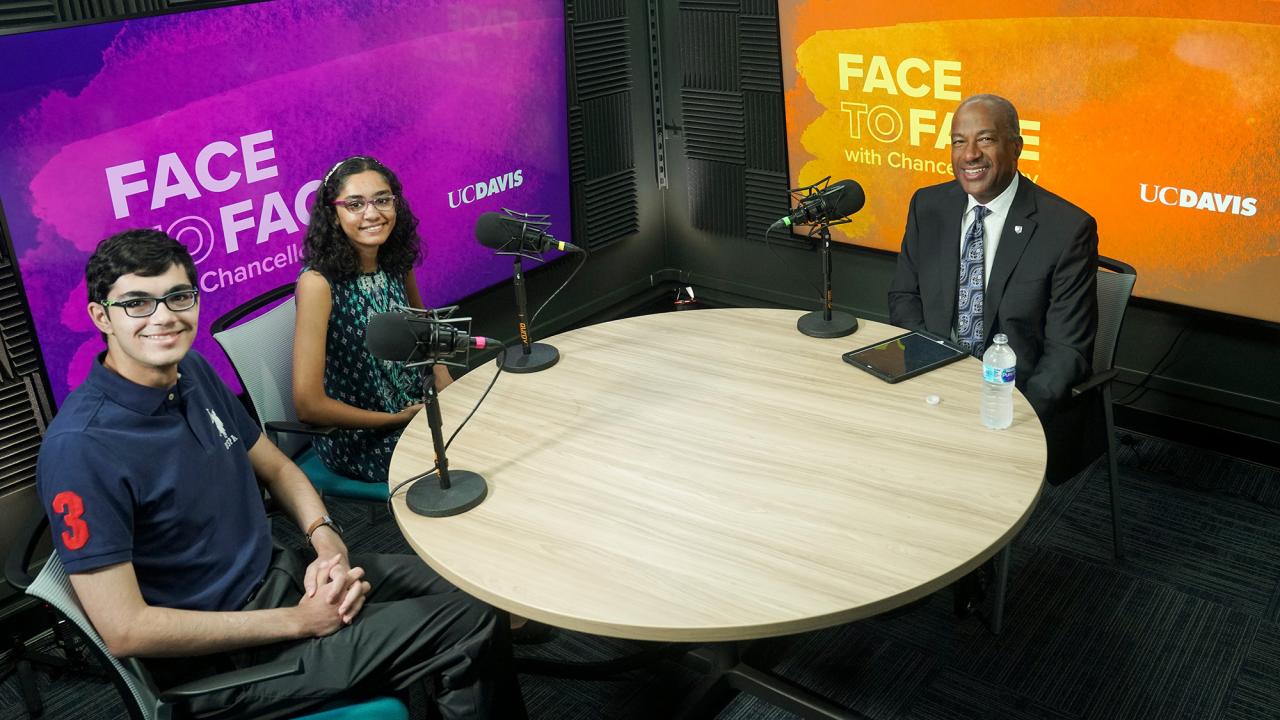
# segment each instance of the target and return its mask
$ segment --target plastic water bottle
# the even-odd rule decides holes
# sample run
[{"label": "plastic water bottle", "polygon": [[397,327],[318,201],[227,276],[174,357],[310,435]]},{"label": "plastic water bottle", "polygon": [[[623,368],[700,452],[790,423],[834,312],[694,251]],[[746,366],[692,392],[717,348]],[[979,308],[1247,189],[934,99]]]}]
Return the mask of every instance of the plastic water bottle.
[{"label": "plastic water bottle", "polygon": [[983,374],[984,386],[981,403],[981,418],[984,426],[993,429],[1007,429],[1012,423],[1012,394],[1015,386],[1016,370],[1016,355],[1009,346],[1007,336],[1002,333],[994,335],[992,344],[983,355]]}]

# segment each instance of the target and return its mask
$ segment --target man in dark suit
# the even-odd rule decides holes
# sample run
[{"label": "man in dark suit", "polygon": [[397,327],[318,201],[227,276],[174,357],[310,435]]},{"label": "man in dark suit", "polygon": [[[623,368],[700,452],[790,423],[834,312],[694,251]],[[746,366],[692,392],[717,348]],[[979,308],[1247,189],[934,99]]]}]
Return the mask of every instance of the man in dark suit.
[{"label": "man in dark suit", "polygon": [[1067,480],[1097,455],[1087,439],[1092,404],[1072,399],[1070,389],[1090,374],[1097,319],[1096,284],[1098,235],[1096,221],[1081,209],[1018,174],[1017,163],[1023,147],[1016,110],[1009,101],[995,95],[977,95],[964,100],[954,114],[951,130],[953,168],[956,180],[918,190],[912,198],[901,251],[888,296],[891,323],[909,329],[919,329],[955,339],[980,358],[996,333],[1005,333],[1017,357],[1016,384],[1033,406],[1045,429],[1049,452],[1046,479],[1055,484]]}]

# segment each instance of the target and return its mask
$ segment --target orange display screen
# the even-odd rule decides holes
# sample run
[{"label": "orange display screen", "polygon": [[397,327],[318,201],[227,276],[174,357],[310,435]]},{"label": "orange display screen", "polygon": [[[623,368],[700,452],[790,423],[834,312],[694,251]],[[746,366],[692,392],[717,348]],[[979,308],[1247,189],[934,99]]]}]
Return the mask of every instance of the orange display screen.
[{"label": "orange display screen", "polygon": [[962,98],[979,93],[1001,94],[1017,105],[1025,144],[1018,169],[1034,182],[1082,207],[1099,221],[1100,253],[1133,264],[1139,272],[1135,295],[1280,323],[1280,152],[1280,3],[1270,1],[1006,0],[979,6],[939,0],[783,0],[779,3],[790,169],[793,186],[852,177],[864,187],[868,203],[850,222],[831,228],[835,240],[894,251],[900,248],[908,203],[914,189],[953,179],[949,146],[951,113]]}]

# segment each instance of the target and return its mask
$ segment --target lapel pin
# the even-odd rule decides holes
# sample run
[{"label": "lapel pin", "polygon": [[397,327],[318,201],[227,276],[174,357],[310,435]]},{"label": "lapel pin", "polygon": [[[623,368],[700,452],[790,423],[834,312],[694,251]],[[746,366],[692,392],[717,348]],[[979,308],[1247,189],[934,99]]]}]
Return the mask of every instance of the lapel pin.
[{"label": "lapel pin", "polygon": [[1023,229],[1023,226],[1019,225],[1015,225],[1014,228],[1016,234],[1021,234]]}]

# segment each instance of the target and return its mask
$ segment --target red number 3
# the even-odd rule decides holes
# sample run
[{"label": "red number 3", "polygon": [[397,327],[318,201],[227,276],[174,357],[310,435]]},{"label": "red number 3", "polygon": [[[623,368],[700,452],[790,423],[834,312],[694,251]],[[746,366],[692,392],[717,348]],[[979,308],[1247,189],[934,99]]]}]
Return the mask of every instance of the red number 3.
[{"label": "red number 3", "polygon": [[89,529],[82,517],[84,508],[82,498],[77,494],[70,491],[63,491],[55,496],[52,503],[53,512],[63,516],[64,523],[70,532],[64,531],[60,535],[65,547],[70,550],[77,550],[83,548],[89,537]]}]

